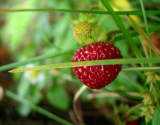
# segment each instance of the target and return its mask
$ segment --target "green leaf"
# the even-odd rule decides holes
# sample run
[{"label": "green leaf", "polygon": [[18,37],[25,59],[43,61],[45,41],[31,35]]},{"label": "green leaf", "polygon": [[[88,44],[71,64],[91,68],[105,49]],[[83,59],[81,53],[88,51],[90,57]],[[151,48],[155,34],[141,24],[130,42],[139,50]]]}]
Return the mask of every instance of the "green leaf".
[{"label": "green leaf", "polygon": [[156,109],[155,109],[153,118],[152,125],[159,125],[160,121],[160,107],[156,107]]},{"label": "green leaf", "polygon": [[81,13],[80,12],[79,18],[79,22],[82,22],[83,23],[87,21],[87,16],[85,14]]},{"label": "green leaf", "polygon": [[108,37],[106,28],[105,31],[98,36],[97,41],[97,42],[102,41],[107,41]]},{"label": "green leaf", "polygon": [[97,22],[98,18],[99,17],[94,17],[96,18],[93,18],[89,20],[88,19],[88,23],[93,24]]},{"label": "green leaf", "polygon": [[69,107],[69,97],[66,92],[61,86],[55,85],[53,86],[49,89],[49,90],[47,94],[48,101],[49,101],[51,105],[59,109],[63,110],[67,110]]}]

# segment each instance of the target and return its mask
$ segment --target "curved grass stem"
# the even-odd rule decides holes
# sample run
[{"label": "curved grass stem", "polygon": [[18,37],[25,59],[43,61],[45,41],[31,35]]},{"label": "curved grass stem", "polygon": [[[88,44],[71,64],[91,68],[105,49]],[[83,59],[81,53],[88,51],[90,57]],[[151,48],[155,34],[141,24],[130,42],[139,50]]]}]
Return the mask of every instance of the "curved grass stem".
[{"label": "curved grass stem", "polygon": [[134,110],[144,105],[142,104],[144,103],[139,103],[141,104],[136,105],[128,110],[127,112],[122,115],[122,119],[123,118],[127,116]]},{"label": "curved grass stem", "polygon": [[87,88],[87,86],[83,85],[76,93],[74,97],[73,104],[73,108],[76,116],[80,123],[84,125],[84,123],[80,117],[77,110],[76,106],[76,102],[79,97],[83,91]]}]

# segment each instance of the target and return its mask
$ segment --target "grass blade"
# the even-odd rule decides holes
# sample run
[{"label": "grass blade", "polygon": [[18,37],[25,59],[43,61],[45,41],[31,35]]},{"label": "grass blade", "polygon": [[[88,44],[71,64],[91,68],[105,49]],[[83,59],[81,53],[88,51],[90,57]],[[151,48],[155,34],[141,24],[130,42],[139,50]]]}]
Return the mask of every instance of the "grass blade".
[{"label": "grass blade", "polygon": [[132,68],[123,68],[122,71],[160,71],[160,67],[134,67]]},{"label": "grass blade", "polygon": [[127,39],[130,44],[130,45],[135,53],[137,57],[139,57],[143,58],[143,56],[139,49],[138,48],[135,44],[132,38],[128,32],[125,28],[124,26],[118,17],[109,4],[108,1],[104,0],[101,0],[101,1],[105,7],[110,13],[112,17],[121,31],[124,35],[126,39]]},{"label": "grass blade", "polygon": [[[149,35],[149,33],[147,21],[145,10],[143,3],[143,2],[144,1],[140,0],[140,2],[143,14],[144,21],[147,33],[148,37]],[[149,46],[150,57],[152,57],[152,52],[150,47]],[[148,54],[146,50],[145,48],[146,53]],[[150,64],[149,64],[150,66],[152,65]],[[143,43],[142,42],[142,44],[143,44]]]},{"label": "grass blade", "polygon": [[84,123],[80,116],[79,117],[78,111],[76,107],[76,102],[81,94],[82,94],[85,89],[87,89],[87,86],[85,85],[83,85],[76,93],[73,100],[73,108],[76,116],[79,121],[82,125],[84,125]]},{"label": "grass blade", "polygon": [[[80,10],[75,10],[59,9],[0,9],[0,14],[8,13],[21,12],[63,12],[78,13],[84,13],[99,14],[110,14],[109,12],[105,11],[96,11]],[[118,15],[143,15],[142,11],[116,11],[114,12]],[[160,10],[148,10],[147,12],[146,10],[146,15],[156,15],[160,14]]]},{"label": "grass blade", "polygon": [[148,37],[149,36],[149,32],[147,22],[145,10],[143,3],[143,2],[144,1],[140,0],[140,2],[143,14],[144,21],[147,33]]},{"label": "grass blade", "polygon": [[15,69],[8,72],[10,72],[14,73],[21,72],[29,71],[42,70],[46,69],[59,68],[77,67],[84,66],[102,65],[117,64],[129,64],[144,63],[158,63],[160,62],[160,58],[132,58],[128,59],[111,59],[103,60],[89,61],[73,62],[60,63],[58,64],[46,65],[34,67],[25,68]]}]

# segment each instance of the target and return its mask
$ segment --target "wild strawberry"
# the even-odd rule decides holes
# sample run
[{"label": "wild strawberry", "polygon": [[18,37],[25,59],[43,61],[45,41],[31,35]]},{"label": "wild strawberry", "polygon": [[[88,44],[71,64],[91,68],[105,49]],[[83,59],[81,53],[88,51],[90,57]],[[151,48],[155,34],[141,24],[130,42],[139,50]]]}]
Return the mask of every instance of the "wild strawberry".
[{"label": "wild strawberry", "polygon": [[84,38],[88,38],[91,37],[92,25],[89,23],[81,23],[81,22],[77,24],[74,29],[74,36],[79,43],[83,45],[84,44],[80,38],[80,35],[84,37]]},{"label": "wild strawberry", "polygon": [[139,125],[139,124],[138,120],[133,120],[135,121],[129,121],[125,124],[128,125]]},{"label": "wild strawberry", "polygon": [[[75,67],[74,66],[73,71],[77,77],[83,83],[92,89],[99,89],[103,87],[104,87],[110,83],[116,78],[118,74],[121,70],[121,64],[116,65],[112,64],[114,65],[105,65],[91,66]],[[115,47],[114,46],[112,43],[96,42],[83,47],[77,50],[77,52],[75,52],[73,58],[72,57],[72,62],[85,61],[97,60],[110,59],[114,59],[123,58],[123,56],[121,54],[119,49]]]},{"label": "wild strawberry", "polygon": [[74,33],[73,33],[75,38],[77,41],[78,42],[82,45],[87,45],[86,42],[86,38],[91,38],[91,33],[93,30],[95,22],[96,24],[97,18],[92,18],[91,20],[90,15],[87,14],[87,15],[81,13],[79,16],[80,17],[76,20],[71,20],[70,22],[75,25],[74,29]]},{"label": "wild strawberry", "polygon": [[[152,35],[150,38],[151,40],[158,49],[160,45],[160,40],[158,39],[156,35]],[[147,50],[149,50],[149,46],[147,42],[145,40],[145,45]]]}]

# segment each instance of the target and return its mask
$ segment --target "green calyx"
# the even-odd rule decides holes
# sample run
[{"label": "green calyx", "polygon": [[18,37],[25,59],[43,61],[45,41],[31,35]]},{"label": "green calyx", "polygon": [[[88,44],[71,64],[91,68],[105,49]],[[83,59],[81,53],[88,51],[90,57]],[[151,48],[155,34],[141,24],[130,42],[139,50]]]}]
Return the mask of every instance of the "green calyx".
[{"label": "green calyx", "polygon": [[83,45],[88,45],[92,43],[99,42],[113,42],[110,40],[108,40],[107,30],[106,30],[99,35],[97,35],[94,29],[91,33],[91,37],[86,38],[81,35],[79,37],[80,39],[83,43]]},{"label": "green calyx", "polygon": [[88,23],[94,25],[97,21],[98,17],[92,18],[91,18],[89,14],[86,14],[86,15],[82,13],[80,13],[79,16],[80,17],[75,20],[70,20],[70,21],[73,25],[77,25],[79,23]]}]

